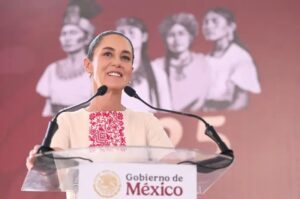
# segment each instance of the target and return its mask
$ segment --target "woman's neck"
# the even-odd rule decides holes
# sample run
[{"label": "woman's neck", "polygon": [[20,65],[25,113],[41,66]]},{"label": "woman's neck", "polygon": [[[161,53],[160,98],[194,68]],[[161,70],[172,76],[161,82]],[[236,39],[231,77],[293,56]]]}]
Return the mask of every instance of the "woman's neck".
[{"label": "woman's neck", "polygon": [[221,57],[226,51],[229,47],[232,42],[231,40],[230,40],[226,37],[223,38],[217,41],[214,49],[212,55],[215,57]]},{"label": "woman's neck", "polygon": [[62,61],[58,62],[58,67],[56,68],[56,72],[58,77],[65,80],[75,78],[84,74],[85,71],[83,65],[83,59],[84,59],[86,55],[84,50],[80,50],[80,51],[75,52],[77,53],[68,54],[67,58],[63,59]]},{"label": "woman's neck", "polygon": [[81,63],[86,56],[85,50],[83,49],[81,49],[75,52],[71,53],[70,54],[69,52],[68,57],[72,63],[76,63],[80,62]]},{"label": "woman's neck", "polygon": [[124,111],[125,109],[125,108],[121,103],[121,93],[119,90],[118,92],[108,91],[104,96],[100,96],[96,97],[92,100],[90,104],[86,109],[86,110],[90,112],[105,111]]},{"label": "woman's neck", "polygon": [[192,60],[192,53],[188,50],[183,52],[182,53],[176,54],[175,55],[171,57],[170,62],[171,65],[176,66],[181,66],[189,64]]}]

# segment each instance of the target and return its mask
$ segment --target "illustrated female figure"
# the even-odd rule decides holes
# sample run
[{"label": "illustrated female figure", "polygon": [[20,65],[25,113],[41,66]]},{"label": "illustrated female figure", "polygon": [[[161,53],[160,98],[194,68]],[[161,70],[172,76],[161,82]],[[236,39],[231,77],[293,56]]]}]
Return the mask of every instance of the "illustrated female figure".
[{"label": "illustrated female figure", "polygon": [[160,90],[160,98],[161,106],[174,109],[174,110],[187,111],[196,111],[200,110],[207,95],[211,79],[209,68],[205,60],[204,55],[192,51],[191,48],[198,31],[198,24],[194,16],[188,13],[179,13],[166,18],[160,25],[159,30],[166,47],[166,55],[153,61],[153,66]]},{"label": "illustrated female figure", "polygon": [[[148,33],[144,22],[140,19],[133,17],[125,17],[118,20],[116,24],[116,30],[122,33],[128,37],[132,41],[134,48],[135,59],[134,62],[134,67],[132,80],[130,84],[137,92],[140,97],[154,106],[159,106],[158,93],[156,81],[154,75],[151,64],[149,59],[147,50],[148,44]],[[127,106],[137,110],[149,110],[149,108],[142,103],[135,99],[130,97],[125,94],[122,97],[122,102]]]},{"label": "illustrated female figure", "polygon": [[83,67],[82,61],[86,56],[86,48],[93,36],[94,30],[94,26],[89,21],[89,20],[80,16],[80,9],[78,5],[74,4],[70,4],[66,10],[59,38],[60,43],[63,50],[67,55],[67,57],[50,64],[46,69],[39,80],[37,85],[36,90],[40,95],[46,98],[46,103],[44,107],[42,115],[45,116],[51,116],[58,112],[62,108],[82,102],[89,98],[92,92],[90,84],[90,80]]},{"label": "illustrated female figure", "polygon": [[250,54],[243,46],[237,36],[235,19],[232,12],[224,8],[214,8],[209,10],[205,15],[202,26],[203,34],[206,40],[214,43],[214,49],[205,57],[211,67],[213,78],[212,84],[204,108],[206,110],[217,110],[221,109],[236,110],[243,108],[248,104],[248,92],[256,93],[260,93],[261,91],[256,67]]}]

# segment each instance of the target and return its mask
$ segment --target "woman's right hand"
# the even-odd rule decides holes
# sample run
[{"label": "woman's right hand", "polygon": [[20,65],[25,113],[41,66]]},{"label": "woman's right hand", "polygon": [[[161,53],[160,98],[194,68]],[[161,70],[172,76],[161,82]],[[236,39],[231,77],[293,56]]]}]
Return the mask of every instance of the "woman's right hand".
[{"label": "woman's right hand", "polygon": [[38,150],[40,146],[41,145],[35,145],[34,147],[29,153],[28,157],[26,159],[26,166],[28,170],[32,169],[33,166],[35,161],[35,155],[36,155]]}]

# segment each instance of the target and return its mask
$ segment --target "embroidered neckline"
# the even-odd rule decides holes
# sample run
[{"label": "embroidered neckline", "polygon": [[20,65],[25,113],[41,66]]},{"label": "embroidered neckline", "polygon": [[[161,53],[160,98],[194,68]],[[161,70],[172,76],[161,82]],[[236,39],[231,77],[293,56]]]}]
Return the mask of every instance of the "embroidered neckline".
[{"label": "embroidered neckline", "polygon": [[124,133],[124,116],[122,112],[123,111],[101,111],[97,112],[93,112],[89,114],[89,124],[90,122],[89,133],[90,147],[101,146],[126,146],[126,141]]}]

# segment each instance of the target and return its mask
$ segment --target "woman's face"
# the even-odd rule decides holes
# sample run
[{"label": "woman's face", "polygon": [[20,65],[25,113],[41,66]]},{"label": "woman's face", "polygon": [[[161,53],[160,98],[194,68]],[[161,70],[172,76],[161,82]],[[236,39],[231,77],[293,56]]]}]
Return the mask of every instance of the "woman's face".
[{"label": "woman's face", "polygon": [[203,24],[202,27],[203,34],[206,40],[212,41],[216,41],[227,37],[228,39],[229,37],[229,36],[233,34],[234,30],[234,29],[227,21],[224,17],[214,12],[208,12],[204,18]]},{"label": "woman's face", "polygon": [[95,88],[99,88],[102,85],[106,85],[109,89],[114,90],[121,90],[127,85],[131,78],[132,73],[132,69],[133,54],[131,46],[129,42],[124,37],[114,34],[104,36],[96,48],[94,54],[93,61],[89,61],[85,60],[85,65],[89,73],[93,73],[94,84]]},{"label": "woman's face", "polygon": [[78,26],[70,24],[67,24],[62,27],[59,39],[63,50],[67,53],[73,53],[77,52],[85,47],[86,43],[84,30],[83,32]]},{"label": "woman's face", "polygon": [[192,40],[192,38],[190,34],[185,27],[179,24],[174,24],[168,32],[166,36],[166,43],[169,50],[173,53],[181,53],[185,51],[189,50],[190,45]]},{"label": "woman's face", "polygon": [[116,30],[122,33],[130,39],[133,45],[134,49],[140,49],[142,48],[142,44],[147,40],[147,34],[142,32],[140,29],[134,26],[126,25],[121,25],[123,26],[119,26],[115,29],[118,29]]}]

